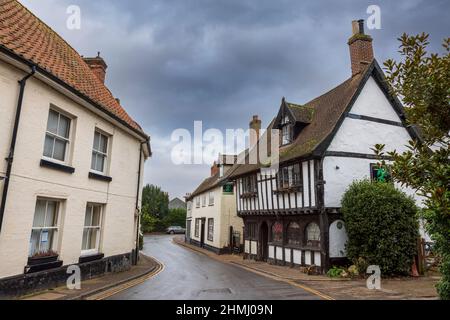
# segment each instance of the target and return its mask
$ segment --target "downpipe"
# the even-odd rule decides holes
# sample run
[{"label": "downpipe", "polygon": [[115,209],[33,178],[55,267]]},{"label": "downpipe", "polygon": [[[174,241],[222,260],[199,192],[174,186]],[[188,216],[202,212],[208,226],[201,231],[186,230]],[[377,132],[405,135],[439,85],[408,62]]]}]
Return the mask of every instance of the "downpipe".
[{"label": "downpipe", "polygon": [[13,130],[10,146],[8,157],[4,159],[7,161],[7,168],[6,173],[4,179],[4,185],[3,189],[1,202],[0,207],[0,232],[1,232],[6,205],[6,202],[9,188],[9,184],[11,175],[15,149],[17,137],[21,114],[24,94],[26,85],[28,79],[33,76],[36,72],[36,67],[33,65],[31,68],[31,72],[25,76],[25,77],[18,81],[20,87],[19,92],[18,103],[16,108],[16,112]]}]

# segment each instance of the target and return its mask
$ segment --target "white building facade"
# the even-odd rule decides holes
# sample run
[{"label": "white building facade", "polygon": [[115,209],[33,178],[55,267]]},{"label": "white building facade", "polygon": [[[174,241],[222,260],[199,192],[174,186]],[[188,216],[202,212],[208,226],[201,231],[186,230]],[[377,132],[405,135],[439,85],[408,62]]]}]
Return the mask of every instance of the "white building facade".
[{"label": "white building facade", "polygon": [[[0,164],[0,196],[2,201],[0,239],[0,290],[7,291],[17,279],[27,285],[28,275],[39,273],[44,280],[56,277],[70,264],[105,264],[104,271],[127,268],[135,256],[139,226],[140,194],[142,183],[144,161],[151,155],[149,138],[126,113],[103,84],[107,64],[99,57],[84,60],[58,36],[17,2],[3,3],[0,8],[0,17],[15,10],[24,13],[22,19],[41,25],[45,32],[42,37],[52,36],[55,40],[55,47],[39,48],[48,52],[48,56],[38,58],[33,53],[34,45],[28,37],[32,29],[22,29],[20,33],[15,33],[16,41],[23,41],[22,52],[17,51],[14,43],[8,42],[6,35],[11,32],[8,18],[1,21],[0,46],[0,159],[8,159]],[[58,59],[63,49],[72,61],[72,65],[66,65]],[[81,86],[81,82],[93,89],[90,91]],[[70,81],[77,76],[80,82]]]},{"label": "white building facade", "polygon": [[189,243],[194,244],[212,251],[218,254],[229,253],[241,249],[243,242],[243,219],[237,216],[235,192],[233,184],[227,183],[225,178],[228,172],[229,166],[222,164],[215,164],[212,169],[211,176],[205,180],[200,185],[192,194],[187,197],[188,212],[186,238]]}]

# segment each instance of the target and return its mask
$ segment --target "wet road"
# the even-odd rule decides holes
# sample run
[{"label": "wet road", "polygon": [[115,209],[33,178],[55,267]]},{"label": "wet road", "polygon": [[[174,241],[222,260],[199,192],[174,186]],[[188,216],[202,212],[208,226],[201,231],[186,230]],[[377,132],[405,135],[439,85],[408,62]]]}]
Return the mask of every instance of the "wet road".
[{"label": "wet road", "polygon": [[274,299],[320,299],[320,298],[302,289],[280,281],[273,280],[235,266],[212,259],[207,256],[172,243],[172,236],[158,236],[145,236],[144,253],[157,259],[164,264],[164,270],[159,274],[143,283],[112,296],[108,299],[139,300],[203,300],[218,299],[223,300],[234,299],[239,300],[246,299],[253,300]]}]

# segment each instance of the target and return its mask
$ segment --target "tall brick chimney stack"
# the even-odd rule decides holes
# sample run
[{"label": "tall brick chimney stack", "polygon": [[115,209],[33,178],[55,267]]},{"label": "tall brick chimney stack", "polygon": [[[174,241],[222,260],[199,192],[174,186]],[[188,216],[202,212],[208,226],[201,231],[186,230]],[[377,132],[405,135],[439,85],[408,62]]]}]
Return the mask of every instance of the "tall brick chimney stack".
[{"label": "tall brick chimney stack", "polygon": [[260,136],[261,125],[262,121],[259,119],[258,115],[254,115],[250,123],[249,122],[250,134],[250,148],[256,145],[258,140]]},{"label": "tall brick chimney stack", "polygon": [[107,65],[102,57],[100,57],[100,53],[99,51],[97,57],[91,58],[89,58],[83,57],[83,59],[89,66],[94,73],[101,82],[103,83],[105,82]]},{"label": "tall brick chimney stack", "polygon": [[352,77],[364,70],[368,64],[369,64],[373,61],[374,57],[372,42],[373,40],[371,36],[364,33],[364,20],[359,20],[357,21],[352,21],[352,27],[353,33],[351,37],[348,42],[350,49],[351,66],[352,72]]}]

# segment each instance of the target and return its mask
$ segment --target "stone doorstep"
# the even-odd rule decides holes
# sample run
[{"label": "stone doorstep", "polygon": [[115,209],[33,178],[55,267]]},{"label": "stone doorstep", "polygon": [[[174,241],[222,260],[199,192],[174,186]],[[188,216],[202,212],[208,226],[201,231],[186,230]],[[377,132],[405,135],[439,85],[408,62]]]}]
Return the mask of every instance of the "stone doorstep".
[{"label": "stone doorstep", "polygon": [[135,280],[151,273],[157,268],[159,264],[151,258],[141,253],[141,262],[143,259],[145,264],[134,266],[128,271],[114,274],[109,274],[96,278],[84,281],[83,286],[81,290],[70,290],[65,287],[60,287],[48,290],[44,292],[37,293],[19,298],[22,300],[82,300],[99,293]]}]

